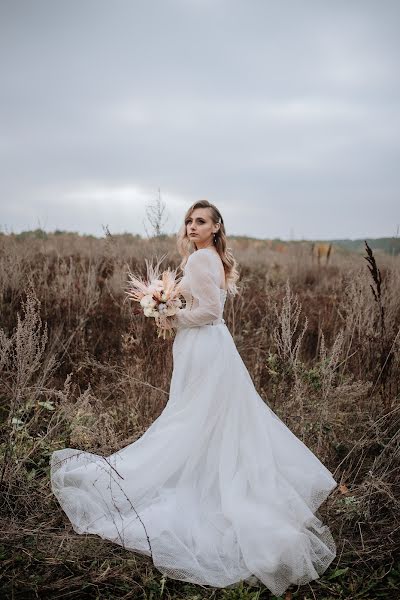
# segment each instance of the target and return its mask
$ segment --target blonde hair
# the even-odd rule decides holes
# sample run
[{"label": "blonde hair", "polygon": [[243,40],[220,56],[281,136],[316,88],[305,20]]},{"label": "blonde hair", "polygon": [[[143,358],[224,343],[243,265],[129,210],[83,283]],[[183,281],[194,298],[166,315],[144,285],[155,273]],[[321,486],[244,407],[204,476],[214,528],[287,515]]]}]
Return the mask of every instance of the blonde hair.
[{"label": "blonde hair", "polygon": [[179,267],[182,271],[191,253],[197,249],[191,239],[187,236],[186,225],[186,220],[190,217],[192,212],[197,208],[209,208],[211,218],[214,224],[220,223],[220,227],[217,232],[213,235],[214,245],[222,261],[225,273],[228,294],[234,295],[238,293],[236,282],[239,277],[239,273],[237,269],[238,264],[231,250],[227,245],[227,239],[223,220],[221,214],[217,208],[207,200],[199,200],[193,204],[186,212],[183,223],[177,234],[177,249],[182,258]]}]

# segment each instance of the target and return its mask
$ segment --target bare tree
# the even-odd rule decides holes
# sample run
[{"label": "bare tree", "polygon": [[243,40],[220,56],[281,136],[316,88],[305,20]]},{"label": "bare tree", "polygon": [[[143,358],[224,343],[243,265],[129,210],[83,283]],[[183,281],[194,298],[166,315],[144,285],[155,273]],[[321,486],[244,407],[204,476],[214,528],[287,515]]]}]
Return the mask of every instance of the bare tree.
[{"label": "bare tree", "polygon": [[147,204],[146,209],[146,215],[148,224],[150,227],[150,233],[146,225],[146,221],[143,222],[146,233],[149,238],[154,237],[159,237],[163,235],[163,228],[165,224],[168,220],[168,217],[164,214],[166,210],[166,205],[161,196],[160,189],[158,189],[158,196],[154,203],[151,202]]}]

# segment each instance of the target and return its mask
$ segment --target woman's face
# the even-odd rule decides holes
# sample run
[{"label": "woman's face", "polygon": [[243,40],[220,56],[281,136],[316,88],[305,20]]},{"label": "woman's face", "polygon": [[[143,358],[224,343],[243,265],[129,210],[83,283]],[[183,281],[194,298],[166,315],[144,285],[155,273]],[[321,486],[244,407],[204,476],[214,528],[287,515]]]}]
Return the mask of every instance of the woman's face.
[{"label": "woman's face", "polygon": [[195,208],[185,222],[186,226],[186,232],[188,237],[195,245],[197,249],[209,246],[213,246],[213,235],[219,228],[219,224],[215,225],[211,218],[209,208]]}]

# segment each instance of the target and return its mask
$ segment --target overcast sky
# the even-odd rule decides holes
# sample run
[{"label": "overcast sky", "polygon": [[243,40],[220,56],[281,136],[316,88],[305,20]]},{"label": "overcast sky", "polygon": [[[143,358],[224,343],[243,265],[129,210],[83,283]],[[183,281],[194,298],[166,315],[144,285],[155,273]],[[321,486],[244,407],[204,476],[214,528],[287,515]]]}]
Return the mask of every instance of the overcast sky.
[{"label": "overcast sky", "polygon": [[48,231],[60,229],[103,235],[103,224],[113,232],[144,233],[145,205],[156,200],[159,188],[169,216],[164,231],[175,234],[189,205],[204,197],[220,208],[228,234],[289,239],[369,238],[395,235],[400,222],[400,67],[399,0],[0,0],[0,229],[8,232],[41,227]]}]

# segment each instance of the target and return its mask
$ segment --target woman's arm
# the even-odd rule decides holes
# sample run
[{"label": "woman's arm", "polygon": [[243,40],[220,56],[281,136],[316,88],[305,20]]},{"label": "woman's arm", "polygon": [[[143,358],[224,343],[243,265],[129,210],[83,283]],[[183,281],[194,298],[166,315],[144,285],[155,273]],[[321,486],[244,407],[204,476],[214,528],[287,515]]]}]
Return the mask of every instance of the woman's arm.
[{"label": "woman's arm", "polygon": [[196,327],[207,324],[216,319],[219,318],[221,305],[220,296],[220,289],[218,283],[219,273],[215,266],[216,262],[212,258],[207,250],[200,249],[191,254],[186,264],[185,273],[189,279],[189,284],[192,295],[198,300],[199,306],[191,309],[187,308],[179,310],[177,314],[170,319],[172,326],[179,328],[184,327]]}]

